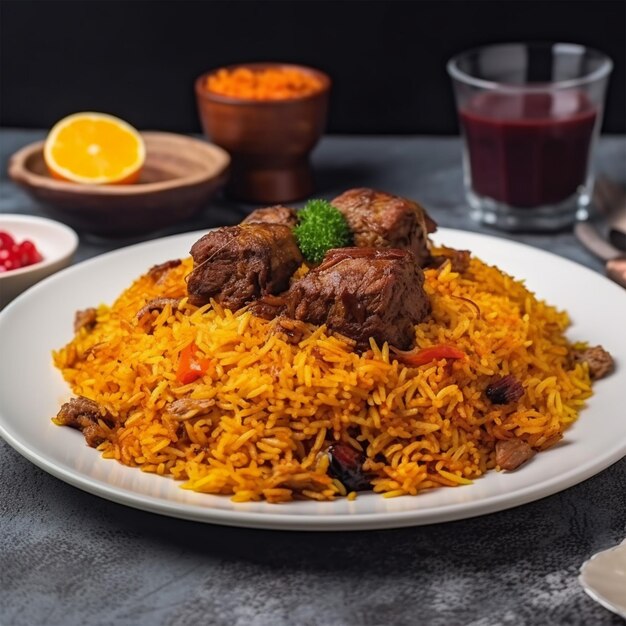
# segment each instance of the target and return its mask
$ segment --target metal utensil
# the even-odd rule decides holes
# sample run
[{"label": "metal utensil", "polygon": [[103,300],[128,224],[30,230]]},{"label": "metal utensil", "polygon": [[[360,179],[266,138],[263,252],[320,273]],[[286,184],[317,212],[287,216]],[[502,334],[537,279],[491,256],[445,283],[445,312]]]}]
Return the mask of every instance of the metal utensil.
[{"label": "metal utensil", "polygon": [[605,262],[605,272],[609,278],[622,286],[626,287],[626,236],[626,193],[620,185],[606,179],[599,179],[594,189],[594,203],[600,214],[604,216],[608,227],[608,239],[602,236],[596,227],[591,222],[581,222],[575,225],[574,232],[579,241],[591,252]]},{"label": "metal utensil", "polygon": [[609,241],[617,248],[626,252],[626,190],[620,185],[607,179],[599,179],[594,188],[594,193],[593,200],[600,213],[604,215],[609,227],[608,232]]},{"label": "metal utensil", "polygon": [[612,280],[626,288],[626,258],[621,251],[615,247],[601,236],[597,229],[588,222],[581,222],[575,225],[574,231],[579,241],[591,252],[596,256],[605,261],[605,274]]}]

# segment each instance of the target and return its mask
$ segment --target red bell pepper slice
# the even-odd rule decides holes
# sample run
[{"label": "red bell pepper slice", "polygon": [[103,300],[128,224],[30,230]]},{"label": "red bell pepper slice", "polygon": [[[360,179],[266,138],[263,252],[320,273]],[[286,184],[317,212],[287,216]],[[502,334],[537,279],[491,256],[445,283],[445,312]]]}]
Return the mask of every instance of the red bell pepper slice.
[{"label": "red bell pepper slice", "polygon": [[203,376],[209,368],[211,361],[205,358],[199,358],[195,355],[199,347],[193,342],[181,350],[177,373],[177,380],[184,384],[188,384]]}]

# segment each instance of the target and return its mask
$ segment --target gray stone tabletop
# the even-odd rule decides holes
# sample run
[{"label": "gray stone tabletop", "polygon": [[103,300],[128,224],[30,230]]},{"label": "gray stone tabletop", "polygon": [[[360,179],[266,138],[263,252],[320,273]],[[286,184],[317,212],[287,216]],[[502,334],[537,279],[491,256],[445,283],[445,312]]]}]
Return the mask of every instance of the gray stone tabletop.
[{"label": "gray stone tabletop", "polygon": [[[41,471],[0,440],[0,626],[159,625],[191,626],[209,624],[234,626],[337,625],[523,626],[560,624],[587,625],[617,625],[625,622],[588,598],[577,582],[579,566],[594,553],[618,543],[626,536],[626,458],[585,482],[555,495],[511,510],[467,520],[398,530],[330,533],[296,533],[228,528],[167,518],[118,505],[78,490]],[[420,199],[441,226],[490,232],[469,220],[463,196],[459,139],[424,137],[327,137],[314,153],[318,197],[329,197],[353,186],[371,186]],[[44,132],[0,130],[0,212],[46,215],[34,201],[6,179],[8,156],[25,144],[43,137]],[[580,247],[571,232],[546,235],[492,233],[552,251],[601,272],[601,263]],[[194,219],[148,238],[237,222],[253,207],[218,197]],[[602,138],[597,157],[597,171],[615,180],[626,182],[626,138]],[[140,239],[102,239],[82,234],[77,262]]]}]

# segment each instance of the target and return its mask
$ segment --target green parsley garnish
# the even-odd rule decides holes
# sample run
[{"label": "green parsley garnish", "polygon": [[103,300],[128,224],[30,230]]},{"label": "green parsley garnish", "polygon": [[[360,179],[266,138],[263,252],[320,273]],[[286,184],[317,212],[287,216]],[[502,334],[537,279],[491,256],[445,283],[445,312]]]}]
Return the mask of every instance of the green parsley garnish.
[{"label": "green parsley garnish", "polygon": [[294,229],[294,234],[299,247],[305,259],[312,263],[320,263],[328,250],[348,246],[352,244],[352,234],[346,219],[343,214],[326,200],[314,199],[307,202],[305,206],[298,214],[298,223]]}]

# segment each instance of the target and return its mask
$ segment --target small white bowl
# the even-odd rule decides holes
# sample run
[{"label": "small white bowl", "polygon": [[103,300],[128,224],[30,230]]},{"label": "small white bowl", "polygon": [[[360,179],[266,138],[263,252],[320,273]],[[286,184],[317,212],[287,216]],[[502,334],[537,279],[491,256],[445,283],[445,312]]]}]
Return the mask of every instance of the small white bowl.
[{"label": "small white bowl", "polygon": [[27,238],[32,241],[44,259],[32,265],[0,273],[0,309],[22,292],[39,281],[57,271],[69,265],[78,246],[78,236],[74,230],[59,222],[45,218],[14,214],[0,214],[0,230],[7,231],[18,243]]}]

